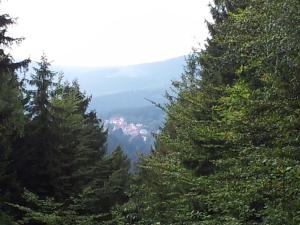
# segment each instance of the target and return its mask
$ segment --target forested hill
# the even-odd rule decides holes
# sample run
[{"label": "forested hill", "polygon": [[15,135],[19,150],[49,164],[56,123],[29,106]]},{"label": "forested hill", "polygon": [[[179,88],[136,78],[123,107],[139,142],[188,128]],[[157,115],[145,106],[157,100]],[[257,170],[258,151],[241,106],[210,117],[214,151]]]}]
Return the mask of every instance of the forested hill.
[{"label": "forested hill", "polygon": [[103,68],[83,67],[76,67],[56,66],[55,69],[63,71],[64,74],[67,80],[79,79],[78,80],[83,90],[86,90],[88,94],[92,94],[95,97],[125,92],[129,92],[139,90],[148,90],[165,89],[169,88],[171,84],[171,80],[177,80],[183,71],[183,67],[185,63],[185,57],[183,56],[157,62],[125,66]]},{"label": "forested hill", "polygon": [[[163,108],[166,114],[164,127],[155,137],[155,144],[150,154],[141,158],[135,174],[129,174],[129,162],[119,146],[108,156],[106,149],[107,135],[95,112],[87,111],[91,99],[81,90],[77,82],[65,83],[54,79],[56,74],[44,55],[26,85],[16,77],[18,69],[27,68],[28,60],[16,62],[4,51],[20,39],[8,38],[7,28],[15,22],[7,15],[0,15],[1,43],[0,60],[0,224],[11,225],[159,225],[300,225],[300,66],[300,0],[214,0],[210,6],[212,19],[207,25],[210,33],[205,49],[196,49],[188,56],[184,72],[180,80],[173,83],[173,90],[176,96],[167,96],[168,102]],[[117,118],[115,125],[122,124],[122,119]]]},{"label": "forested hill", "polygon": [[[63,67],[59,69],[64,71],[65,79],[77,79],[80,85],[87,93],[92,95],[91,103],[88,108],[91,110],[96,110],[97,113],[105,123],[105,128],[108,128],[108,136],[107,143],[108,151],[111,152],[120,144],[124,152],[131,160],[136,161],[138,153],[149,153],[154,142],[153,133],[157,133],[159,128],[163,126],[164,112],[156,107],[152,102],[163,104],[167,102],[165,95],[166,92],[171,86],[172,81],[179,80],[184,70],[185,56],[180,57],[174,58],[158,62],[108,68],[96,68],[84,67],[80,68],[72,67],[67,68]],[[121,125],[115,126],[114,123],[119,119],[124,120]]]}]

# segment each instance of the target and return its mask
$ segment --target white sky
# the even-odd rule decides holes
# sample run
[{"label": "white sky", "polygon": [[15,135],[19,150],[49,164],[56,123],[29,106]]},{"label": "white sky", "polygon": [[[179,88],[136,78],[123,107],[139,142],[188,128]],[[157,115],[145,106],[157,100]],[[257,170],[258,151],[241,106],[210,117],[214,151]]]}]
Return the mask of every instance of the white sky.
[{"label": "white sky", "polygon": [[11,28],[10,33],[15,37],[22,36],[27,39],[18,46],[13,48],[13,55],[17,60],[29,57],[33,60],[38,60],[43,52],[56,64],[75,66],[101,66],[124,65],[156,61],[183,55],[191,52],[192,47],[198,47],[198,42],[202,46],[208,34],[204,20],[210,18],[208,4],[210,0],[2,0],[0,7],[2,13],[7,13],[14,17],[18,17],[18,24]]}]

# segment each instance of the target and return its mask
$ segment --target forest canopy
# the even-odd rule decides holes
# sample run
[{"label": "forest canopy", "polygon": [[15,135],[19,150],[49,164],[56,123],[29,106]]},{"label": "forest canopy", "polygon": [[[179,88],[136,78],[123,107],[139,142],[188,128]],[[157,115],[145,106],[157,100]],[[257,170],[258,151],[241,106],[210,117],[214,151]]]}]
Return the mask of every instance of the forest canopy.
[{"label": "forest canopy", "polygon": [[249,224],[300,225],[300,153],[300,123],[300,5],[298,0],[214,0],[210,7],[213,21],[207,23],[210,34],[204,49],[196,49],[187,57],[185,69],[180,82],[173,82],[173,92],[166,95],[167,105],[158,105],[167,115],[166,122],[157,137],[150,156],[141,157],[135,173],[129,174],[129,162],[119,146],[111,155],[106,154],[106,132],[94,111],[87,111],[91,98],[81,91],[78,83],[63,83],[52,69],[47,59],[44,55],[28,82],[30,89],[18,78],[17,71],[28,66],[29,60],[16,62],[4,51],[10,44],[21,40],[6,36],[7,27],[15,22],[7,15],[0,16],[1,37],[0,70],[0,224],[24,224],[29,225],[60,224],[64,225],[82,224],[143,225],[162,224],[183,225]]}]

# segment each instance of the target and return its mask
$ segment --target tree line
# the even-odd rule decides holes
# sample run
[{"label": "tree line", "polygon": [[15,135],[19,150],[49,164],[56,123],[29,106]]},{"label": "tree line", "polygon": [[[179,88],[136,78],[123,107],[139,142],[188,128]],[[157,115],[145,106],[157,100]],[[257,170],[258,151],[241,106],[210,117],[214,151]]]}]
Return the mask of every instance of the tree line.
[{"label": "tree line", "polygon": [[126,204],[114,210],[115,224],[138,224],[215,225],[262,224],[275,225],[286,224],[293,225],[300,224],[300,191],[299,187],[300,163],[299,145],[300,99],[300,5],[298,0],[215,0],[211,5],[212,22],[207,22],[210,36],[204,49],[194,51],[188,58],[182,78],[179,82],[173,82],[173,92],[168,94],[169,104],[161,107],[167,112],[167,118],[164,127],[156,139],[155,149],[150,156],[142,159],[130,190],[131,198]]},{"label": "tree line", "polygon": [[[1,51],[0,114],[0,168],[1,212],[0,219],[8,224],[77,224],[150,225],[154,224],[197,225],[227,225],[249,224],[300,225],[300,148],[300,54],[300,5],[298,0],[214,0],[210,7],[213,21],[207,23],[210,34],[204,49],[195,49],[187,58],[182,80],[173,82],[172,92],[166,94],[169,104],[157,106],[166,112],[166,121],[150,154],[140,159],[136,173],[128,175],[129,162],[119,148],[110,156],[105,154],[106,134],[94,111],[87,112],[89,99],[79,88],[76,82],[63,84],[60,78],[54,79],[55,74],[44,56],[29,82],[34,89],[30,90],[17,78],[16,70],[27,65],[27,60],[17,63]],[[5,46],[20,40],[5,37],[6,27],[13,21],[5,15],[1,17],[2,27],[1,45]]]},{"label": "tree line", "polygon": [[5,51],[9,46],[22,40],[7,36],[7,28],[16,21],[7,15],[0,15],[0,43],[3,48],[0,52],[0,172],[0,222],[6,224],[94,224],[98,221],[111,219],[110,210],[112,206],[126,202],[128,197],[125,193],[129,179],[129,161],[119,147],[110,155],[106,155],[106,145],[107,131],[104,130],[102,122],[98,119],[95,111],[88,110],[91,98],[81,91],[79,85],[76,81],[70,83],[62,81],[62,75],[51,70],[51,66],[45,55],[41,56],[41,61],[34,67],[30,77],[26,76],[22,78],[17,74],[26,73],[30,60],[16,61]]}]

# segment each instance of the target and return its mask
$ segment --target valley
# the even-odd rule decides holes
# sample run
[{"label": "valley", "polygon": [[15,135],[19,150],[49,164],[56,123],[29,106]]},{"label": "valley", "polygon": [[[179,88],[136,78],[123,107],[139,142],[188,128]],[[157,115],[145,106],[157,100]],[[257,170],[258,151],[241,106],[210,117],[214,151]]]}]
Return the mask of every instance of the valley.
[{"label": "valley", "polygon": [[66,80],[70,81],[74,79],[78,81],[81,87],[87,94],[93,96],[89,108],[91,110],[95,110],[108,131],[107,146],[107,150],[109,153],[119,146],[120,146],[130,159],[134,162],[138,160],[138,155],[149,153],[154,142],[154,134],[158,133],[163,124],[165,116],[164,112],[152,103],[166,104],[165,94],[171,86],[172,81],[179,80],[183,71],[185,60],[184,56],[178,57],[158,62],[110,68],[79,68],[56,66],[57,70],[64,71],[64,75]]}]

